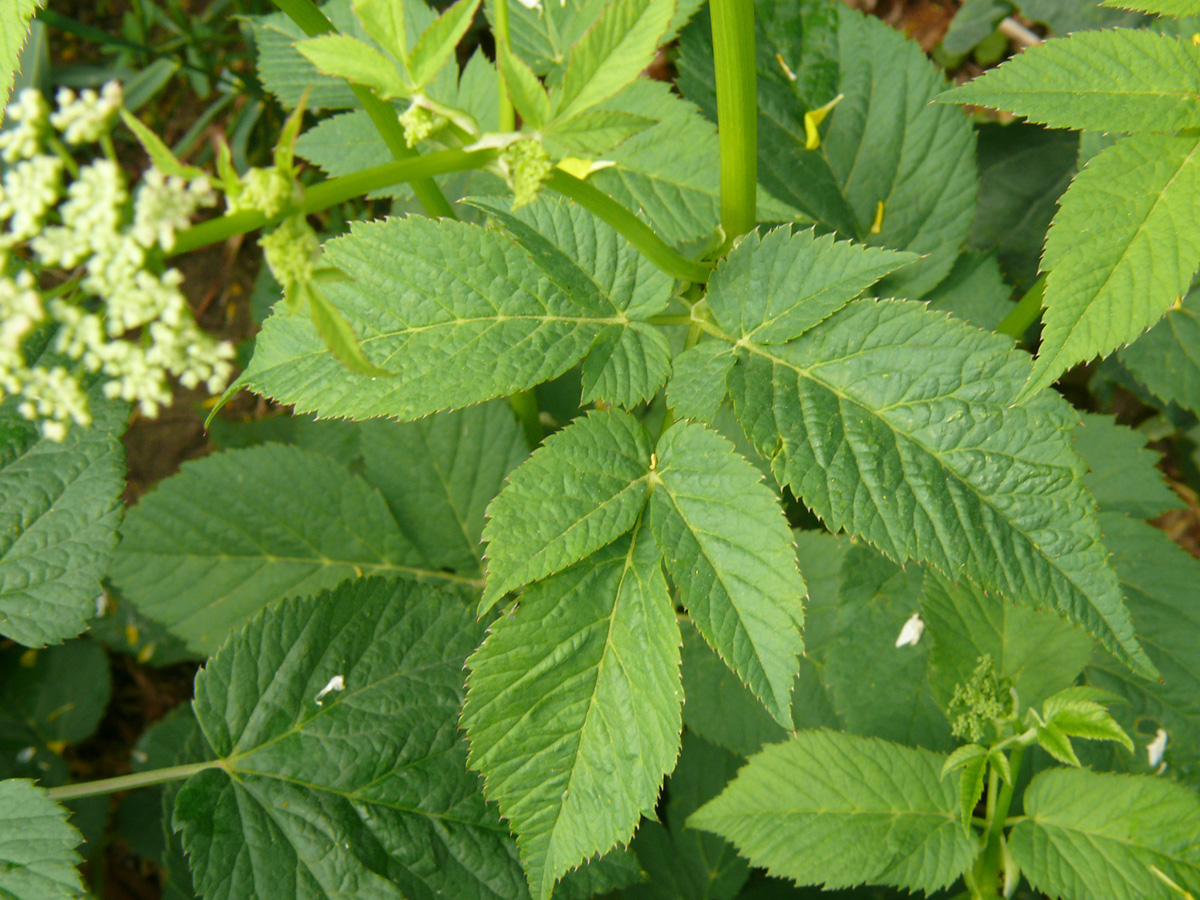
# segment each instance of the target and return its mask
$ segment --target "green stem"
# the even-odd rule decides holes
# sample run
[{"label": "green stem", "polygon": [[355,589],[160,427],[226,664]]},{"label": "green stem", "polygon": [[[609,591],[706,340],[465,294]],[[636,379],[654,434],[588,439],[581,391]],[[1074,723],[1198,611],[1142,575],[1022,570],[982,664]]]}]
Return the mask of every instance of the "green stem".
[{"label": "green stem", "polygon": [[[998,885],[1003,862],[1003,851],[1002,842],[1005,828],[1014,793],[1014,786],[1006,783],[1000,788],[998,774],[994,767],[990,767],[987,803],[987,816],[986,843],[974,869],[974,895],[983,900],[991,900],[1000,896]],[[1017,747],[1010,756],[1010,765],[1014,780],[1018,777],[1025,748]]]},{"label": "green stem", "polygon": [[232,213],[200,224],[180,232],[169,255],[178,255],[258,229],[294,215],[308,215],[387,186],[407,181],[411,182],[437,174],[480,168],[495,158],[497,150],[472,151],[448,150],[386,164],[325,181],[306,189],[301,200],[272,218],[254,210]]},{"label": "green stem", "polygon": [[[494,15],[493,34],[495,40],[497,60],[499,61],[501,48],[508,49],[510,45],[510,36],[507,0],[492,0],[492,10]],[[506,132],[515,130],[515,113],[503,74],[498,75],[498,89],[499,131]]]},{"label": "green stem", "polygon": [[1042,310],[1046,277],[1044,274],[1035,282],[1017,304],[999,324],[996,329],[997,333],[1005,334],[1019,340],[1025,333],[1037,320]]},{"label": "green stem", "polygon": [[556,168],[546,183],[552,189],[575,201],[612,227],[632,244],[653,264],[676,279],[697,283],[706,283],[711,272],[709,266],[681,255],[662,240],[636,215],[590,184]]},{"label": "green stem", "polygon": [[[350,84],[351,89],[377,129],[395,159],[400,160],[415,158],[420,154],[408,146],[396,112],[389,104],[381,100],[369,89],[359,85]],[[313,37],[335,31],[333,24],[311,0],[272,0],[275,4],[309,36]],[[412,182],[413,192],[429,215],[450,218],[457,218],[451,205],[432,178],[422,178]]]},{"label": "green stem", "polygon": [[100,780],[52,788],[47,791],[50,798],[57,801],[70,800],[148,786],[187,778],[201,771],[223,765],[223,761],[207,761],[205,762],[171,767]]},{"label": "green stem", "polygon": [[710,0],[714,52],[721,168],[721,221],[727,245],[756,226],[757,150],[757,120],[754,0]]}]

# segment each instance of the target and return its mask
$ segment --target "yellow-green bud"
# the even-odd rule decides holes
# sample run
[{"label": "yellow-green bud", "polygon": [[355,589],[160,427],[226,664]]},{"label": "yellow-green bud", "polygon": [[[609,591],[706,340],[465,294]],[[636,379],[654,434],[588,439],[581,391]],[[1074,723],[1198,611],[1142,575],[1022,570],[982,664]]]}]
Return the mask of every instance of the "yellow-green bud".
[{"label": "yellow-green bud", "polygon": [[440,128],[446,122],[443,118],[436,115],[427,108],[413,104],[399,118],[400,123],[403,127],[405,139],[408,146],[412,148]]},{"label": "yellow-green bud", "polygon": [[501,163],[514,197],[512,208],[516,210],[535,201],[542,186],[552,173],[553,165],[549,155],[539,140],[523,139],[509,145],[501,155]]},{"label": "yellow-green bud", "polygon": [[260,245],[264,253],[265,260],[272,274],[285,287],[291,284],[310,282],[313,276],[316,260],[320,252],[320,244],[315,232],[307,223],[303,216],[294,216],[285,220],[274,230],[260,238]]},{"label": "yellow-green bud", "polygon": [[284,211],[292,199],[293,185],[288,175],[276,168],[249,168],[241,178],[239,190],[228,195],[229,212],[250,211],[258,211],[269,217],[273,217]]}]

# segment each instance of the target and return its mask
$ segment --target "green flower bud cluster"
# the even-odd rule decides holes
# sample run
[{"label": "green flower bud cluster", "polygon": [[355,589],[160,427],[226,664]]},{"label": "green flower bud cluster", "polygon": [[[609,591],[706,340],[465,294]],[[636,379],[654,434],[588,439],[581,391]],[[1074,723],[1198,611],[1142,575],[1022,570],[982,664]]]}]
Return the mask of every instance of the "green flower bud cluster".
[{"label": "green flower bud cluster", "polygon": [[302,216],[294,216],[285,220],[275,229],[261,238],[260,243],[266,263],[274,277],[285,287],[295,284],[306,284],[312,280],[316,261],[320,252],[320,242],[315,232]]},{"label": "green flower bud cluster", "polygon": [[500,156],[500,163],[514,196],[512,209],[516,210],[533,202],[537,197],[543,184],[553,172],[553,164],[548,153],[539,140],[523,139],[510,144]]},{"label": "green flower bud cluster", "polygon": [[993,660],[989,654],[981,656],[969,681],[957,685],[948,709],[953,718],[952,732],[955,737],[977,742],[982,739],[988,725],[1011,714],[1011,705],[1003,686],[996,677]]},{"label": "green flower bud cluster", "polygon": [[445,123],[445,119],[426,108],[413,103],[404,113],[399,116],[399,121],[403,128],[406,142],[409,148],[415,147],[420,141],[425,139],[442,127]]},{"label": "green flower bud cluster", "polygon": [[285,210],[293,198],[293,179],[277,167],[265,168],[252,167],[243,174],[235,189],[226,190],[229,212],[258,211],[269,217],[277,216]]}]

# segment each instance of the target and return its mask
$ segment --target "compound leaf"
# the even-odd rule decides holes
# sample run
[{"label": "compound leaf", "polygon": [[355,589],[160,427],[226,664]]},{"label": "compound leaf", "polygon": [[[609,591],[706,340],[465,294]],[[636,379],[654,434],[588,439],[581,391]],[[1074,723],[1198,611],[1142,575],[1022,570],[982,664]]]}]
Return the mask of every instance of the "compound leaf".
[{"label": "compound leaf", "polygon": [[617,539],[633,527],[645,505],[650,479],[651,438],[644,427],[626,411],[593,411],[547,439],[537,451],[509,476],[509,482],[489,507],[484,537],[487,542],[487,583],[479,612],[487,612],[505,593],[568,567]]},{"label": "compound leaf", "polygon": [[722,835],[755,865],[803,885],[823,885],[826,890],[878,883],[930,893],[950,885],[969,866],[979,850],[978,839],[965,833],[960,824],[957,779],[941,779],[945,756],[869,738],[818,730],[800,732],[794,740],[768,746],[741,769],[727,790],[690,817],[689,825]]},{"label": "compound leaf", "polygon": [[126,423],[127,409],[121,404],[106,400],[98,389],[89,396],[94,422],[88,427],[72,426],[62,443],[40,437],[36,429],[17,414],[12,401],[0,413],[0,574],[0,633],[30,647],[58,643],[84,631],[115,546],[122,508],[121,495],[124,485],[124,451],[119,439]]},{"label": "compound leaf", "polygon": [[806,587],[798,572],[792,538],[777,497],[762,482],[760,473],[722,436],[698,423],[677,423],[658,442],[655,487],[650,500],[650,520],[683,603],[705,639],[784,727],[791,727],[791,693],[804,646],[801,634]]},{"label": "compound leaf", "polygon": [[13,900],[79,900],[87,896],[76,865],[82,861],[76,849],[82,840],[81,834],[68,822],[68,811],[48,797],[45,790],[29,780],[0,780],[0,895]]},{"label": "compound leaf", "polygon": [[1180,895],[1153,871],[1162,873],[1186,891],[1200,891],[1200,848],[1195,839],[1200,830],[1200,801],[1193,792],[1166,780],[1143,776],[1101,774],[1085,770],[1051,769],[1036,776],[1024,794],[1025,817],[1012,829],[1008,848],[1033,888],[1053,896],[1123,900],[1176,900]]},{"label": "compound leaf", "polygon": [[204,736],[221,765],[191,776],[175,798],[174,827],[182,833],[199,893],[213,900],[436,897],[518,898],[521,876],[511,839],[466,767],[467,748],[454,724],[463,698],[462,663],[483,635],[462,596],[411,582],[373,578],[341,586],[314,599],[291,599],[263,610],[225,644],[196,677],[194,709]]},{"label": "compound leaf", "polygon": [[1141,29],[1113,29],[1079,33],[1032,47],[948,94],[946,98],[954,102],[1007,110],[1049,127],[1106,132],[1171,132],[1200,126],[1200,114],[1194,101],[1200,94],[1200,48],[1189,41]]},{"label": "compound leaf", "polygon": [[706,300],[717,323],[731,335],[763,344],[787,343],[828,317],[883,277],[917,259],[916,254],[902,253],[835,240],[832,234],[817,236],[815,230],[794,232],[785,225],[760,236],[758,232],[748,234],[718,266],[710,279]]},{"label": "compound leaf", "polygon": [[265,445],[218,454],[184,465],[179,475],[163,482],[130,512],[122,529],[122,542],[110,575],[139,609],[184,639],[195,651],[212,652],[228,635],[267,602],[287,596],[311,594],[362,574],[387,574],[478,586],[478,582],[430,564],[419,549],[401,532],[382,497],[358,477],[325,457],[293,447]]},{"label": "compound leaf", "polygon": [[485,775],[485,791],[513,825],[534,899],[547,900],[558,877],[587,859],[631,838],[642,813],[652,815],[662,780],[677,758],[680,726],[679,633],[658,550],[645,526],[632,535],[526,590],[515,613],[497,620],[484,644],[470,659],[469,692],[462,720],[471,744],[470,765]]},{"label": "compound leaf", "polygon": [[1190,213],[1200,201],[1200,137],[1193,135],[1136,135],[1124,138],[1093,157],[1064,194],[1046,239],[1042,268],[1047,273],[1041,348],[1025,396],[1052,382],[1070,366],[1128,344],[1157,322],[1187,292],[1200,260],[1200,225]]},{"label": "compound leaf", "polygon": [[772,348],[747,347],[748,358],[728,376],[735,409],[748,437],[771,463],[777,478],[788,485],[833,529],[862,535],[895,561],[919,560],[952,577],[967,576],[981,585],[1030,606],[1054,609],[1081,624],[1134,667],[1154,671],[1138,644],[1082,481],[1082,465],[1071,446],[1072,413],[1060,399],[1047,392],[1015,406],[1029,371],[1029,360],[1006,341],[905,301],[861,301],[852,303],[790,344]]}]

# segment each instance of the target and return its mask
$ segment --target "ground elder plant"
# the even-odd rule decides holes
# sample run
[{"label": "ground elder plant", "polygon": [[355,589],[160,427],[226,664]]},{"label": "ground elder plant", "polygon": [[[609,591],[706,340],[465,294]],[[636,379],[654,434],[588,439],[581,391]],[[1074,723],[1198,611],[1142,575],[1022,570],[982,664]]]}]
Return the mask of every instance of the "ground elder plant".
[{"label": "ground elder plant", "polygon": [[[1200,892],[1200,564],[1149,519],[1187,522],[1200,378],[1192,285],[1200,259],[1194,224],[1200,4],[1145,0],[1123,28],[1057,35],[955,88],[912,41],[835,0],[631,0],[540,2],[460,0],[437,11],[418,0],[275,0],[278,9],[250,19],[259,83],[285,111],[279,135],[247,166],[219,139],[209,161],[184,161],[128,108],[119,85],[49,94],[30,83],[11,96],[0,141],[4,265],[0,312],[0,894],[30,900],[87,895],[78,864],[112,833],[159,866],[170,897],[234,898],[710,898],[954,896],[1172,900]],[[104,646],[145,666],[195,659],[194,696],[138,739],[126,771],[92,781],[73,777],[69,748],[95,733],[112,689]],[[240,355],[195,324],[174,258],[253,232],[261,259],[262,329]],[[186,463],[123,512],[121,436],[132,412],[153,417],[180,388],[208,390],[213,453]],[[34,2],[0,13],[0,61],[17,73]],[[251,420],[219,411],[239,390],[261,398]],[[664,51],[675,65],[675,87],[640,75]],[[958,107],[1010,109],[1030,122],[1006,126]],[[113,130],[150,165],[132,177]]]}]

